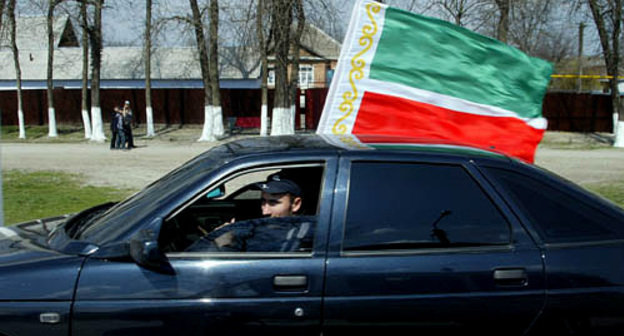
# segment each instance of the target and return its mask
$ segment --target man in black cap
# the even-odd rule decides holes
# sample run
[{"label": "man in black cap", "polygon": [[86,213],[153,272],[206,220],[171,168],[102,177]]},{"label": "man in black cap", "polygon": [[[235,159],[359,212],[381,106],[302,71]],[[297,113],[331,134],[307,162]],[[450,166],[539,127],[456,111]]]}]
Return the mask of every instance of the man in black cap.
[{"label": "man in black cap", "polygon": [[274,217],[284,217],[291,216],[301,209],[302,202],[301,191],[300,187],[293,181],[282,177],[279,173],[271,174],[267,179],[267,181],[256,184],[256,185],[261,191],[261,208],[263,216]]}]

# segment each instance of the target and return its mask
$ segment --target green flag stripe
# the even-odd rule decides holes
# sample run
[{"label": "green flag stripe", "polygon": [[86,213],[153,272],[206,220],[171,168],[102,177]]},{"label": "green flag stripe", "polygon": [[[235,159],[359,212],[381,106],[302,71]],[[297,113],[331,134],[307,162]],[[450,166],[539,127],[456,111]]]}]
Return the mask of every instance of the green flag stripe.
[{"label": "green flag stripe", "polygon": [[377,50],[370,68],[370,78],[385,81],[398,83],[468,100],[474,102],[499,107],[516,113],[522,118],[535,118],[541,116],[541,103],[553,68],[549,63],[540,59],[529,57],[520,51],[501,42],[475,33],[445,21],[421,16],[393,8],[387,8],[384,26]]}]

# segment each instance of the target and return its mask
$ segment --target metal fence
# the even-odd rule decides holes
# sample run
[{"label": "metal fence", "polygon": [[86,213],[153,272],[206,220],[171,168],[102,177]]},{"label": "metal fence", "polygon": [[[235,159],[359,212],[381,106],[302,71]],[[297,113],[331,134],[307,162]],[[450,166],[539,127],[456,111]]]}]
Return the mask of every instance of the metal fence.
[{"label": "metal fence", "polygon": [[[549,92],[544,99],[543,114],[549,121],[548,130],[583,132],[612,132],[612,107],[610,97],[605,94],[597,94],[565,92]],[[152,89],[152,104],[155,123],[171,125],[202,124],[204,117],[203,89]],[[251,118],[259,118],[261,106],[261,93],[259,89],[221,89],[221,95],[224,118],[240,117]],[[129,100],[134,111],[136,123],[144,122],[145,98],[143,89],[105,89],[100,91],[102,115],[105,122],[109,122],[114,106],[120,106],[125,100]],[[296,99],[297,116],[296,123],[297,128],[315,129],[318,124],[328,89],[307,89],[298,92],[300,99]],[[56,117],[57,123],[77,124],[81,123],[81,97],[80,90],[72,90],[56,89],[54,93]],[[26,125],[47,125],[46,90],[27,90],[22,92]],[[0,91],[0,108],[4,125],[17,125],[16,96],[15,91]],[[273,90],[269,90],[269,112],[272,108]]]}]

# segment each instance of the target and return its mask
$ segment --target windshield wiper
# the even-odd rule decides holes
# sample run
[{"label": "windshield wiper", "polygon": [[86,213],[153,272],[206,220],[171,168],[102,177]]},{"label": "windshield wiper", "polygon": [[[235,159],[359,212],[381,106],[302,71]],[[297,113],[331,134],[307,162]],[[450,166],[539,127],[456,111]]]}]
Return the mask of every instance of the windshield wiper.
[{"label": "windshield wiper", "polygon": [[89,208],[78,213],[69,219],[66,223],[64,227],[65,232],[67,236],[73,239],[79,236],[82,231],[87,227],[89,223],[98,218],[102,215],[109,209],[117,203],[115,202],[110,202],[102,204]]}]

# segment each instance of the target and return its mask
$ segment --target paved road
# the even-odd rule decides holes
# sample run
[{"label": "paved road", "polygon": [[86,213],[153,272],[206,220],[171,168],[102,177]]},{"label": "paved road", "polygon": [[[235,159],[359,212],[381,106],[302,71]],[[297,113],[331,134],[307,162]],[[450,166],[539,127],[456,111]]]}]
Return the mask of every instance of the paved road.
[{"label": "paved road", "polygon": [[[39,170],[56,170],[84,174],[89,184],[139,189],[186,161],[211,147],[215,143],[177,142],[150,143],[132,151],[111,151],[105,144],[41,144],[31,143],[27,144],[11,143],[2,144],[0,149],[2,169]],[[601,149],[587,150],[539,148],[536,157],[536,164],[561,175],[579,184],[611,183],[615,181],[624,181],[624,149]]]},{"label": "paved road", "polygon": [[210,148],[211,144],[204,143],[182,144],[173,144],[161,143],[139,148],[129,151],[110,150],[107,145],[95,144],[3,144],[0,150],[3,170],[16,169],[31,171],[38,170],[53,170],[83,174],[87,179],[88,184],[99,186],[111,186],[135,189],[139,189],[195,156]]}]

